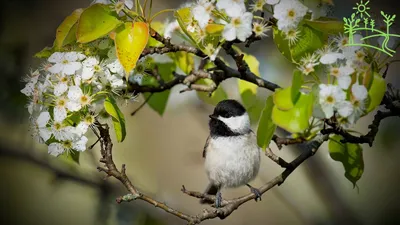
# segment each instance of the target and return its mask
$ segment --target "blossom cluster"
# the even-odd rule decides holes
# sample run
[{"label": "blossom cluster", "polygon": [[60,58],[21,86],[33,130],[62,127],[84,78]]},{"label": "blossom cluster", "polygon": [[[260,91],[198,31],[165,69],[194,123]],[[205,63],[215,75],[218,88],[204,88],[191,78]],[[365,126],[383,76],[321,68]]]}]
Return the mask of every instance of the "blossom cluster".
[{"label": "blossom cluster", "polygon": [[[322,67],[323,74],[326,74],[328,78],[328,84],[319,84],[319,105],[323,115],[319,115],[317,110],[315,114],[323,118],[329,118],[333,116],[335,111],[341,117],[343,124],[354,124],[359,118],[365,114],[368,98],[368,92],[366,86],[361,82],[370,70],[370,64],[365,61],[366,52],[359,46],[346,46],[348,42],[348,36],[339,35],[331,39],[329,44],[315,53],[306,56],[302,58],[298,68],[306,75],[316,73],[316,67]],[[354,42],[361,43],[362,35],[354,35]]]},{"label": "blossom cluster", "polygon": [[40,142],[48,144],[48,153],[55,156],[71,152],[71,150],[81,151],[85,151],[88,139],[85,135],[88,129],[95,121],[95,117],[102,109],[102,102],[107,95],[113,95],[118,94],[127,86],[123,79],[124,73],[123,68],[115,55],[115,48],[109,48],[107,56],[102,59],[97,56],[88,56],[79,51],[59,52],[55,52],[49,56],[47,60],[39,69],[34,71],[27,78],[25,87],[20,91],[29,98],[29,102],[27,106],[30,117],[34,137]]}]

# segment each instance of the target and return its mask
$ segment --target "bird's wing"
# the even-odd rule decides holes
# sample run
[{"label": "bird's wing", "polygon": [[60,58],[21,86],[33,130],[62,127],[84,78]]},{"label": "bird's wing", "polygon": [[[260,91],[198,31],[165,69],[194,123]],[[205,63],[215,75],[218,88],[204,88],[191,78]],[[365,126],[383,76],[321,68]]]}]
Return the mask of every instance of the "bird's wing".
[{"label": "bird's wing", "polygon": [[204,159],[206,156],[207,149],[209,144],[210,138],[210,136],[208,136],[203,150],[203,154],[202,155]]}]

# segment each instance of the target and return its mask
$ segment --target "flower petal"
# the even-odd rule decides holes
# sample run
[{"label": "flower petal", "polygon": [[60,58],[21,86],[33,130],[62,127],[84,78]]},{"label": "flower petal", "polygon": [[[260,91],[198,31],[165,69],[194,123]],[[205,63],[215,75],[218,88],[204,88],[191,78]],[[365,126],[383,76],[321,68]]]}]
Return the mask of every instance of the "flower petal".
[{"label": "flower petal", "polygon": [[232,41],[236,39],[236,29],[233,25],[229,24],[227,24],[224,28],[223,33],[223,37],[228,41]]},{"label": "flower petal", "polygon": [[55,107],[54,110],[54,120],[57,122],[62,122],[67,116],[67,112],[65,108],[63,107]]},{"label": "flower petal", "polygon": [[48,152],[49,154],[54,156],[56,157],[62,154],[65,150],[63,146],[61,145],[63,144],[57,143],[51,143],[48,148]]},{"label": "flower petal", "polygon": [[58,63],[62,62],[62,61],[64,58],[65,53],[59,52],[54,52],[48,59],[49,62],[54,63]]},{"label": "flower petal", "polygon": [[45,111],[43,112],[41,112],[36,121],[37,124],[39,128],[46,127],[47,124],[50,119],[50,115],[49,112]]},{"label": "flower petal", "polygon": [[55,96],[59,96],[66,92],[68,89],[68,85],[64,83],[60,83],[62,82],[58,83],[59,84],[55,85],[54,90],[54,94]]},{"label": "flower petal", "polygon": [[74,147],[72,148],[78,151],[85,151],[86,149],[86,145],[88,140],[87,137],[83,136],[82,136],[80,140],[76,142],[74,142],[72,147]]}]

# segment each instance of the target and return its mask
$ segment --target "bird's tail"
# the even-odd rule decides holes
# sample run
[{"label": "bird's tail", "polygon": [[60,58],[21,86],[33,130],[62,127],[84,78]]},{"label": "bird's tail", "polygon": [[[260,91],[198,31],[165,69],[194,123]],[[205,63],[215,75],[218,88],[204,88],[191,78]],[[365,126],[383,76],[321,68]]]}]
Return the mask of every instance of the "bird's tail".
[{"label": "bird's tail", "polygon": [[[213,184],[209,184],[206,189],[204,193],[210,195],[216,195],[219,189],[219,187]],[[211,204],[214,203],[210,201],[205,199],[201,199],[200,202],[202,204]]]}]

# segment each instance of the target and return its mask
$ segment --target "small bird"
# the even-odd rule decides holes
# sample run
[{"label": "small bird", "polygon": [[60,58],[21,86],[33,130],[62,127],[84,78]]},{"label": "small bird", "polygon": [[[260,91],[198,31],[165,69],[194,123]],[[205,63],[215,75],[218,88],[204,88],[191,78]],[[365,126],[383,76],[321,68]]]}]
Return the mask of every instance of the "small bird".
[{"label": "small bird", "polygon": [[[260,165],[260,149],[257,144],[256,136],[251,129],[249,116],[244,107],[238,101],[229,99],[219,102],[215,108],[213,114],[209,116],[210,118],[209,124],[210,134],[206,141],[203,153],[205,160],[205,169],[210,182],[205,193],[211,195],[216,195],[216,199],[215,203],[216,207],[220,207],[222,199],[221,192],[221,188],[232,188],[247,185],[256,196],[255,200],[261,199],[261,194],[259,190],[249,185],[248,182],[252,181],[257,176]],[[202,198],[201,203],[212,203]]]}]

